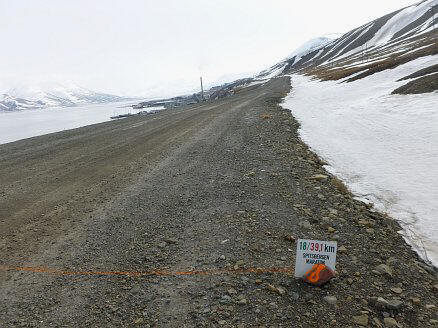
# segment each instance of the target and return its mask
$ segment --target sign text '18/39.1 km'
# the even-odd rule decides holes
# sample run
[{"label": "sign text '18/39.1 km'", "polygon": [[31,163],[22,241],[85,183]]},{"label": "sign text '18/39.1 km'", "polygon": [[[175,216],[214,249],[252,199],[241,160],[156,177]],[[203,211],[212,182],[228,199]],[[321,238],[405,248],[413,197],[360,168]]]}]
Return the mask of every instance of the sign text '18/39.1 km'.
[{"label": "sign text '18/39.1 km'", "polygon": [[331,243],[332,244],[328,244],[325,242],[313,241],[309,241],[301,240],[298,245],[300,250],[306,251],[324,252],[335,253],[336,249],[336,247]]},{"label": "sign text '18/39.1 km'", "polygon": [[299,239],[297,242],[297,248],[295,268],[295,277],[301,277],[316,264],[323,264],[330,268],[331,270],[335,271],[336,259],[337,246],[337,242],[333,241],[325,241],[311,240]]}]

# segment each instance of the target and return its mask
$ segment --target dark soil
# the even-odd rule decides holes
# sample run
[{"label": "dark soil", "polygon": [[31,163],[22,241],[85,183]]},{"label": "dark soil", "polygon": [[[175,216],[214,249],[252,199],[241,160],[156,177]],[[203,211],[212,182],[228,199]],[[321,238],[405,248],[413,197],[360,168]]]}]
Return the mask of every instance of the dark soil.
[{"label": "dark soil", "polygon": [[400,81],[407,80],[425,76],[433,73],[438,73],[438,64],[425,68],[420,70],[419,70],[416,72],[407,76],[403,77],[404,78],[397,80]]},{"label": "dark soil", "polygon": [[[340,60],[335,59],[331,64],[323,66],[312,65],[302,71],[307,75],[316,77],[324,81],[345,79],[354,74],[356,75],[346,80],[346,82],[352,82],[388,69],[392,69],[418,58],[438,54],[438,38],[436,33],[433,31],[418,36],[403,42],[397,42],[382,49],[378,48],[369,50],[366,54],[364,58],[358,54],[352,55]],[[367,65],[354,66],[355,64],[362,63],[364,59],[371,62]],[[403,51],[399,51],[401,46],[405,47]],[[372,62],[377,58],[384,58],[379,60]],[[314,64],[319,64],[316,60]]]},{"label": "dark soil", "polygon": [[438,54],[438,45],[434,45],[428,48],[418,50],[408,55],[402,56],[391,56],[390,58],[369,66],[370,67],[365,67],[367,70],[347,80],[349,82],[356,81],[371,75],[388,69],[392,69],[404,64],[421,57]]},{"label": "dark soil", "polygon": [[394,94],[417,94],[428,93],[433,92],[438,90],[438,73],[418,78],[398,88],[391,93]]},{"label": "dark soil", "polygon": [[[370,326],[381,327],[385,317],[392,318],[404,327],[433,327],[437,318],[437,272],[421,261],[398,233],[400,226],[389,217],[370,211],[366,205],[354,199],[341,183],[325,171],[322,163],[298,137],[298,122],[278,104],[291,88],[289,78],[278,78],[227,98],[178,110],[167,110],[149,117],[134,117],[20,141],[0,146],[0,327],[338,327],[352,327],[364,322]],[[246,268],[293,268],[296,245],[293,238],[336,240],[342,249],[338,254],[337,277],[323,288],[311,287],[287,273],[238,272]],[[222,270],[215,275],[130,275],[129,272],[143,272],[152,270],[171,272],[199,270]],[[327,175],[326,179],[308,179],[316,174]]]}]

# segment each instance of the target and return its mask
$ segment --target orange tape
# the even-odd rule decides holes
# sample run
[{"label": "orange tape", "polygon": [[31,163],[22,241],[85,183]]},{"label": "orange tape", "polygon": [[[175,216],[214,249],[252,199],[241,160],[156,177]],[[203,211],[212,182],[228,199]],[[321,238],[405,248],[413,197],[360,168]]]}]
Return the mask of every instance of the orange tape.
[{"label": "orange tape", "polygon": [[160,270],[146,271],[79,271],[61,270],[42,267],[21,267],[0,265],[0,270],[5,271],[16,271],[36,273],[43,273],[57,275],[63,275],[102,276],[128,276],[132,277],[151,276],[176,276],[199,275],[209,275],[232,274],[238,274],[253,273],[257,274],[270,273],[293,273],[293,268],[288,267],[282,268],[257,268],[235,269],[218,269],[204,270],[182,271],[164,271]]}]

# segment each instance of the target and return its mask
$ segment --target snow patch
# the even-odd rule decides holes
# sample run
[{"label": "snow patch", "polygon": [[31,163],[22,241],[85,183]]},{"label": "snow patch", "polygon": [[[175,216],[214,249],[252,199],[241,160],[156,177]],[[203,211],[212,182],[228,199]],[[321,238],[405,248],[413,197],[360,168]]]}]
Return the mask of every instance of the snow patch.
[{"label": "snow patch", "polygon": [[383,71],[350,83],[339,83],[339,81],[316,81],[300,75],[292,75],[293,88],[284,101],[284,107],[290,109],[301,125],[300,134],[302,139],[330,164],[330,171],[340,177],[357,196],[375,204],[376,209],[387,213],[400,222],[404,237],[422,257],[438,266],[438,105],[438,92],[418,95],[391,95],[392,91],[407,82],[397,80],[421,69],[438,63],[438,54],[417,59],[393,69]]},{"label": "snow patch", "polygon": [[374,36],[370,41],[369,44],[370,45],[376,46],[388,43],[394,36],[398,32],[402,30],[407,26],[421,17],[431,9],[431,6],[438,5],[438,0],[428,0],[415,5],[411,6],[404,9],[392,17]]}]

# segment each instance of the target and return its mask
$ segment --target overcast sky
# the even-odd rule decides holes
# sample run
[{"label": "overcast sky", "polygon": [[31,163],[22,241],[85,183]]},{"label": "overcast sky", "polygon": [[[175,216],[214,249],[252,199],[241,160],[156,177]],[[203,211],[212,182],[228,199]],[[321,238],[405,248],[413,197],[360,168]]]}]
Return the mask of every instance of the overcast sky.
[{"label": "overcast sky", "polygon": [[156,96],[188,91],[197,86],[201,73],[207,83],[225,79],[231,79],[262,70],[282,59],[303,43],[312,38],[334,33],[343,33],[390,12],[412,4],[419,0],[371,0],[363,1],[341,0],[317,0],[313,1],[281,0],[122,0],[0,0],[0,92],[19,84],[53,81],[73,82],[91,89],[123,95]]}]

